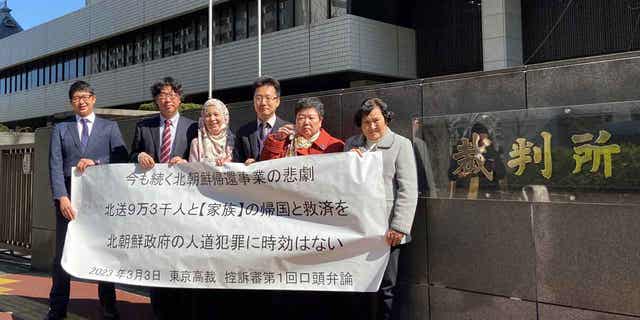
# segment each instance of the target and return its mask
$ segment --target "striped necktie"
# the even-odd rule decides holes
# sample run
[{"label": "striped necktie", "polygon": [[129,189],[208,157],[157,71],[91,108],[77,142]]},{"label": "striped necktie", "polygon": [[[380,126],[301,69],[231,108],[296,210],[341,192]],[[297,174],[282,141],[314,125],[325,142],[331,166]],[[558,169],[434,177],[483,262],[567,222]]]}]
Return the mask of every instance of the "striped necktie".
[{"label": "striped necktie", "polygon": [[171,120],[167,119],[165,122],[162,139],[161,152],[160,161],[161,163],[165,163],[169,162],[170,158],[170,151],[172,142],[171,139]]},{"label": "striped necktie", "polygon": [[88,143],[89,133],[88,124],[88,119],[84,118],[81,118],[80,120],[82,124],[81,143],[82,152],[84,152]]}]

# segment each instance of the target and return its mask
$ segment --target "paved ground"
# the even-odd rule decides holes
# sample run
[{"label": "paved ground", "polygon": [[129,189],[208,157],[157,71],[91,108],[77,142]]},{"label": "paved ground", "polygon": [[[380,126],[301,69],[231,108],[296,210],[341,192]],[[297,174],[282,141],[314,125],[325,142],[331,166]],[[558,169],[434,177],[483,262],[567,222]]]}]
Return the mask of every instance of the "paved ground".
[{"label": "paved ground", "polygon": [[[19,263],[24,261],[19,260],[0,254],[0,320],[40,320],[45,316],[48,309],[48,295],[51,284],[51,278],[47,274],[32,272],[28,266]],[[71,300],[69,306],[67,319],[101,319],[99,303],[97,295],[97,283],[75,280],[71,284]],[[118,306],[122,319],[151,319],[152,315],[148,297],[144,289],[138,288],[118,286],[117,292]]]}]

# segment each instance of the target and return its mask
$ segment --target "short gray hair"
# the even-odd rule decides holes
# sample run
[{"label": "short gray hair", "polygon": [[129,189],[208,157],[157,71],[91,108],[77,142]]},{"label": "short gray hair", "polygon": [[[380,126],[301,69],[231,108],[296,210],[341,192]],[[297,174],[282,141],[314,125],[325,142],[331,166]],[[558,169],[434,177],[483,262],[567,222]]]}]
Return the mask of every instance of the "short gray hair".
[{"label": "short gray hair", "polygon": [[319,116],[323,118],[324,116],[324,106],[322,102],[318,98],[314,97],[309,97],[307,98],[303,98],[298,100],[295,108],[295,115],[297,115],[301,110],[310,108],[314,108],[317,112]]}]

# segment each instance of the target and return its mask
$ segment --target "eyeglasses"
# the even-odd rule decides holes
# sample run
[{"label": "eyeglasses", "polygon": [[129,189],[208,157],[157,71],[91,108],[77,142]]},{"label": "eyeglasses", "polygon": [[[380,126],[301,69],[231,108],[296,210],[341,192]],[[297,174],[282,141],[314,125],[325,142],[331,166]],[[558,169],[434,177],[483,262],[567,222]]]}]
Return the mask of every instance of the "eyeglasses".
[{"label": "eyeglasses", "polygon": [[276,96],[267,96],[255,95],[254,97],[254,101],[259,102],[265,101],[267,102],[271,102],[279,98]]},{"label": "eyeglasses", "polygon": [[94,95],[84,95],[82,96],[76,96],[72,97],[71,101],[74,103],[78,103],[78,102],[82,101],[86,102],[90,100]]},{"label": "eyeglasses", "polygon": [[157,98],[161,100],[166,99],[174,99],[178,97],[179,97],[179,95],[174,93],[161,93],[157,95]]}]

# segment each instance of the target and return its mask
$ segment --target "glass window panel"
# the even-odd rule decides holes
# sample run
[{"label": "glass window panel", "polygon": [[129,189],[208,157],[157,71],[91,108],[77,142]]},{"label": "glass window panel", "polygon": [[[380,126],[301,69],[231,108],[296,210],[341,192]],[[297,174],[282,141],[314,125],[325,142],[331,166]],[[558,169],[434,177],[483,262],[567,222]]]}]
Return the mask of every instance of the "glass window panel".
[{"label": "glass window panel", "polygon": [[150,30],[143,35],[140,44],[140,50],[138,53],[140,58],[140,62],[144,62],[152,60],[153,52],[153,47],[152,43],[153,39],[153,32]]},{"label": "glass window panel", "polygon": [[215,22],[216,30],[215,29],[216,37],[216,44],[220,44],[229,42],[233,40],[232,7],[224,5],[220,7],[217,11]]},{"label": "glass window panel", "polygon": [[69,70],[68,73],[68,78],[65,79],[73,79],[77,78],[77,58],[76,53],[74,53],[69,56],[68,65]]},{"label": "glass window panel", "polygon": [[128,66],[137,64],[137,57],[135,48],[136,44],[135,40],[134,39],[130,39],[127,43],[125,47],[125,65]]},{"label": "glass window panel", "polygon": [[197,26],[197,49],[201,49],[208,48],[208,13],[199,16]]},{"label": "glass window panel", "polygon": [[57,60],[56,69],[56,76],[57,76],[55,81],[58,82],[62,81],[65,79],[64,76],[64,66],[62,58],[58,58]]},{"label": "glass window panel", "polygon": [[64,72],[64,79],[70,79],[70,61],[69,59],[65,57],[63,62],[64,68],[63,66]]},{"label": "glass window panel", "polygon": [[295,18],[294,20],[295,26],[304,25],[308,23],[309,9],[309,0],[295,0]]},{"label": "glass window panel", "polygon": [[95,74],[100,72],[100,51],[98,47],[94,47],[91,51],[91,59],[90,66],[91,74]]},{"label": "glass window panel", "polygon": [[[120,68],[125,66],[125,64],[124,45],[120,43],[119,43],[115,45],[116,67],[116,68]],[[120,40],[120,38],[118,42],[122,41]]]},{"label": "glass window panel", "polygon": [[86,52],[84,49],[79,51],[78,62],[78,77],[82,77],[85,76],[85,64],[86,56]]},{"label": "glass window panel", "polygon": [[51,82],[51,68],[50,63],[46,62],[44,69],[44,75],[43,82],[44,80],[44,85],[49,85]]},{"label": "glass window panel", "polygon": [[294,18],[293,5],[293,0],[278,0],[278,30],[282,30],[293,27]]},{"label": "glass window panel", "polygon": [[135,59],[136,63],[141,63],[145,61],[146,61],[145,52],[146,47],[145,44],[145,34],[139,34],[136,36],[135,43]]},{"label": "glass window panel", "polygon": [[109,54],[108,53],[109,49],[108,47],[103,45],[100,50],[99,58],[100,62],[99,61],[100,65],[99,72],[103,72],[109,70],[109,66],[108,62],[109,58]]},{"label": "glass window panel", "polygon": [[156,27],[153,32],[152,47],[152,59],[158,59],[162,57],[162,44],[163,40],[162,35],[162,30],[160,27]]},{"label": "glass window panel", "polygon": [[331,18],[332,18],[340,16],[347,14],[347,0],[331,0]]},{"label": "glass window panel", "polygon": [[5,93],[5,80],[4,76],[0,76],[0,95],[6,94]]},{"label": "glass window panel", "polygon": [[247,2],[239,2],[235,4],[234,13],[234,17],[235,31],[234,40],[246,39],[248,34],[247,25],[248,14],[247,9]]},{"label": "glass window panel", "polygon": [[310,0],[311,6],[311,23],[314,24],[319,23],[327,19],[328,17],[329,10],[328,3],[329,0]]},{"label": "glass window panel", "polygon": [[169,29],[169,25],[165,25],[163,28],[162,33],[162,57],[166,57],[171,56],[171,55],[173,51],[173,30]]},{"label": "glass window panel", "polygon": [[184,52],[190,52],[195,50],[196,46],[195,41],[196,43],[195,34],[195,22],[192,20],[188,20],[183,27],[183,30]]},{"label": "glass window panel", "polygon": [[38,68],[38,86],[42,86],[45,85],[45,69],[43,65],[41,63]]},{"label": "glass window panel", "polygon": [[257,1],[253,0],[248,2],[248,36],[250,37],[257,36]]},{"label": "glass window panel", "polygon": [[37,76],[38,76],[37,69],[36,67],[32,65],[29,74],[29,88],[31,88],[32,89],[37,87],[38,86],[37,79],[38,81]]},{"label": "glass window panel", "polygon": [[182,27],[180,25],[176,26],[173,32],[173,55],[177,55],[183,53],[183,31]]},{"label": "glass window panel", "polygon": [[265,34],[277,31],[277,13],[276,0],[262,0],[262,29],[263,27],[262,33]]},{"label": "glass window panel", "polygon": [[21,73],[22,86],[22,90],[28,90],[29,79],[28,78],[28,72],[27,70],[23,70]]}]

